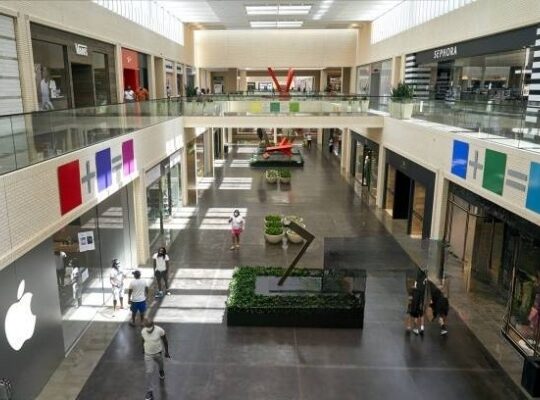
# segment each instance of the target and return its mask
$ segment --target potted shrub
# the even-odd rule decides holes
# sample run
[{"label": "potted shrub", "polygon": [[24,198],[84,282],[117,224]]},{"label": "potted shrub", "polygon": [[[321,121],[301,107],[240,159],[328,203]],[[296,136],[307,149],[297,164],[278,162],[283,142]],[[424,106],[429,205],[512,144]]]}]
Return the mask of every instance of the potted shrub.
[{"label": "potted shrub", "polygon": [[267,242],[272,244],[276,244],[281,243],[283,236],[283,229],[282,225],[273,225],[265,227],[265,230],[264,235]]},{"label": "potted shrub", "polygon": [[290,183],[291,179],[291,173],[289,169],[287,169],[283,168],[279,170],[279,178],[281,183]]},{"label": "potted shrub", "polygon": [[278,172],[278,171],[270,169],[271,170],[266,170],[265,174],[266,180],[269,183],[276,183],[279,177]]},{"label": "potted shrub", "polygon": [[274,215],[270,214],[265,216],[265,223],[276,222],[282,223],[281,222],[282,217],[279,215]]},{"label": "potted shrub", "polygon": [[391,117],[399,119],[411,119],[414,105],[413,100],[413,89],[408,85],[404,83],[400,82],[397,87],[392,89],[391,100],[389,106],[389,112]]}]

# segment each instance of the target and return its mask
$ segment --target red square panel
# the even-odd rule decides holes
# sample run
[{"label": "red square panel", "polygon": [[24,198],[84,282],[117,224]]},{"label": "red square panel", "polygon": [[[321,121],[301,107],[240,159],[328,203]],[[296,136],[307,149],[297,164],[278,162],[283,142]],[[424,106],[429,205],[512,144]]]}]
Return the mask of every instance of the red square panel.
[{"label": "red square panel", "polygon": [[58,178],[61,214],[63,215],[82,204],[82,196],[80,178],[79,162],[76,160],[58,167],[57,172]]}]

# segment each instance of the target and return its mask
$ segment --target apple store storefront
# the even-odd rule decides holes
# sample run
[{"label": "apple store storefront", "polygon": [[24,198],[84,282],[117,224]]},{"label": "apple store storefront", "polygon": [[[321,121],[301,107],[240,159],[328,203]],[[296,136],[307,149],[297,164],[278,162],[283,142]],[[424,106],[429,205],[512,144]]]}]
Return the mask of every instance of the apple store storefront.
[{"label": "apple store storefront", "polygon": [[111,299],[109,271],[113,259],[118,259],[124,268],[131,268],[135,261],[135,242],[131,211],[133,207],[132,185],[128,185],[64,227],[8,266],[0,272],[0,315],[5,315],[5,327],[0,334],[0,379],[9,379],[17,394],[16,398],[25,399],[35,398],[52,373],[92,320],[99,320],[101,307]]}]

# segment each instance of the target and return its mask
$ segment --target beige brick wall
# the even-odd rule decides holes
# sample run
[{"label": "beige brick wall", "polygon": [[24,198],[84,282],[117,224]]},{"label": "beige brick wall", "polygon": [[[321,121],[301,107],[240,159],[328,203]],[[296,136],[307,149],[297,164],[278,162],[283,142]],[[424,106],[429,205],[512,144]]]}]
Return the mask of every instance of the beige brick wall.
[{"label": "beige brick wall", "polygon": [[[74,219],[80,216],[115,191],[144,175],[145,171],[183,146],[183,118],[176,118],[87,148],[55,158],[15,172],[0,176],[0,270],[25,253]],[[62,217],[60,211],[57,167],[73,160],[79,160],[81,175],[84,175],[84,160],[94,160],[96,151],[110,147],[113,156],[119,153],[121,143],[131,138],[134,140],[137,172],[130,177],[117,182],[108,190],[99,194],[87,194],[83,186],[83,204]],[[145,194],[144,181],[134,186],[144,192],[133,194],[137,199],[135,213],[146,216],[146,202],[140,200]],[[140,232],[146,229],[145,218],[137,218],[136,229]],[[138,247],[145,246],[144,235],[138,235]],[[145,256],[143,251],[139,256]]]},{"label": "beige brick wall", "polygon": [[356,64],[361,65],[390,58],[395,56],[433,48],[444,45],[484,36],[529,25],[540,24],[540,0],[477,0],[477,1],[447,14],[373,45],[370,44],[370,24],[366,24],[358,30],[358,36],[356,56]]}]

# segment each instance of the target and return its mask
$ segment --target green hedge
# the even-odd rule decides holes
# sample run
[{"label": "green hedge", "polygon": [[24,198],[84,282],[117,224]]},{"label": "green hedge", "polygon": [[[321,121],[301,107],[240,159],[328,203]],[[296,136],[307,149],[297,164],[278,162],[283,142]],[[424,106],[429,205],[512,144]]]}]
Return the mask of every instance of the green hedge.
[{"label": "green hedge", "polygon": [[[226,304],[228,310],[263,314],[270,312],[274,309],[290,310],[292,312],[309,312],[309,309],[351,309],[361,307],[361,301],[356,297],[350,294],[308,294],[284,296],[268,296],[255,294],[256,276],[282,276],[285,270],[279,267],[270,267],[258,266],[254,267],[244,266],[240,266],[235,269],[232,280],[229,287],[229,295]],[[322,277],[322,270],[314,269],[294,269],[291,276],[301,276]]]}]

